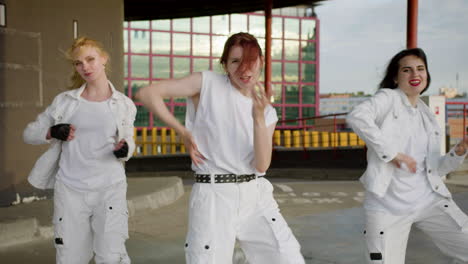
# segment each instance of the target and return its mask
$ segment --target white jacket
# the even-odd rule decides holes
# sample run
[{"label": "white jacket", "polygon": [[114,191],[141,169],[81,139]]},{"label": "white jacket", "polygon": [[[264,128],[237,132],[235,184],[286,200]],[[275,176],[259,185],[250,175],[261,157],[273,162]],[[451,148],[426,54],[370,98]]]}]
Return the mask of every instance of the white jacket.
[{"label": "white jacket", "polygon": [[[28,181],[35,187],[41,189],[53,189],[58,168],[61,151],[61,141],[56,139],[47,140],[46,138],[49,128],[54,125],[61,123],[69,123],[69,120],[77,109],[81,101],[80,97],[85,88],[85,84],[79,88],[61,93],[55,97],[51,105],[47,107],[45,111],[38,115],[35,121],[28,124],[23,133],[23,138],[26,143],[35,145],[40,144],[51,143],[49,148],[36,162],[28,177]],[[109,82],[112,91],[112,95],[109,101],[110,108],[114,116],[117,127],[116,143],[123,139],[125,139],[129,147],[128,156],[121,159],[127,161],[133,154],[135,147],[135,143],[133,138],[134,132],[133,125],[136,114],[136,108],[132,100],[120,92],[115,89],[113,85]]]},{"label": "white jacket", "polygon": [[[369,99],[356,106],[347,116],[347,122],[358,136],[365,141],[368,148],[367,155],[367,169],[360,179],[367,191],[372,192],[381,197],[385,195],[392,178],[395,174],[395,166],[390,162],[399,152],[403,153],[411,132],[408,125],[410,121],[408,111],[412,107],[405,93],[399,89],[381,89]],[[417,107],[421,109],[428,136],[426,167],[428,180],[433,190],[445,197],[452,197],[442,180],[443,176],[457,168],[463,161],[466,154],[461,156],[456,155],[454,148],[444,155],[440,155],[441,132],[434,115],[426,104],[418,98]]]}]

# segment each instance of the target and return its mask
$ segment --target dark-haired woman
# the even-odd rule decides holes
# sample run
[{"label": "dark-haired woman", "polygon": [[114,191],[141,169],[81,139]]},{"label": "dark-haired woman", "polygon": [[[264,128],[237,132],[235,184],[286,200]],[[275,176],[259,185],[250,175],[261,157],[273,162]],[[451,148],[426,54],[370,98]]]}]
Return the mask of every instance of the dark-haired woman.
[{"label": "dark-haired woman", "polygon": [[[232,264],[234,246],[237,239],[249,262],[257,264],[300,264],[304,263],[299,244],[279,211],[278,206],[272,195],[273,188],[271,184],[264,176],[271,162],[272,144],[272,137],[277,119],[276,112],[270,104],[258,80],[263,64],[263,57],[257,39],[248,33],[238,33],[231,36],[227,41],[220,61],[227,74],[219,74],[209,71],[194,74],[181,79],[163,81],[141,89],[136,97],[163,121],[182,135],[191,158],[196,182],[193,187],[189,204],[189,226],[185,248],[187,264]],[[186,121],[184,126],[178,122],[165,106],[163,98],[188,96]],[[255,92],[255,86],[260,86],[260,93]]]},{"label": "dark-haired woman", "polygon": [[451,195],[441,177],[457,168],[464,160],[468,146],[468,140],[462,141],[444,155],[440,154],[442,134],[434,115],[419,97],[428,87],[431,81],[426,56],[421,48],[402,50],[391,59],[378,91],[373,97],[354,108],[347,118],[347,122],[360,137],[365,141],[368,148],[367,157],[368,163],[367,168],[361,180],[366,190],[364,205],[366,216],[366,223],[364,233],[367,249],[365,257],[367,263],[404,264],[409,231],[413,225],[429,235],[442,252],[458,261],[468,261],[468,218],[453,201]]}]

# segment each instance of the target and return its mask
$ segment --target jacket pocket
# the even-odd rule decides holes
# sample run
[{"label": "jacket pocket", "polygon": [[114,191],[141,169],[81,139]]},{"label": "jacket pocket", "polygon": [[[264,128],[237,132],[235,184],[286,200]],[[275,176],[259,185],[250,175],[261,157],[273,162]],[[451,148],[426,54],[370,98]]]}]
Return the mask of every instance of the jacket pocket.
[{"label": "jacket pocket", "polygon": [[50,114],[53,120],[54,124],[64,123],[65,119],[66,111],[69,111],[74,107],[71,102],[69,102],[67,103],[61,104],[56,106],[51,112]]}]

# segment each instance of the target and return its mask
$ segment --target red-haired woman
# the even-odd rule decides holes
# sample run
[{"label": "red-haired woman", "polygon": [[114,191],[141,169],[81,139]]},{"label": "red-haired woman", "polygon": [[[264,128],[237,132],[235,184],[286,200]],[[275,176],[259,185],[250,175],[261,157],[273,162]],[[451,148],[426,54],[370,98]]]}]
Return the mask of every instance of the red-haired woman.
[{"label": "red-haired woman", "polygon": [[[273,188],[270,182],[263,177],[270,164],[272,149],[272,137],[277,119],[276,111],[270,104],[262,86],[258,81],[263,64],[263,56],[257,39],[248,33],[238,33],[231,36],[227,41],[220,61],[227,74],[219,74],[209,71],[193,74],[184,78],[158,82],[139,91],[137,97],[148,109],[181,135],[190,154],[196,182],[193,187],[190,199],[189,226],[185,247],[187,264],[220,264],[231,263],[236,238],[250,263],[264,264],[300,264],[304,263],[299,244],[279,211],[278,206],[272,195]],[[185,127],[169,112],[162,99],[171,97],[188,97]],[[255,90],[256,86],[260,87],[260,93]]]}]

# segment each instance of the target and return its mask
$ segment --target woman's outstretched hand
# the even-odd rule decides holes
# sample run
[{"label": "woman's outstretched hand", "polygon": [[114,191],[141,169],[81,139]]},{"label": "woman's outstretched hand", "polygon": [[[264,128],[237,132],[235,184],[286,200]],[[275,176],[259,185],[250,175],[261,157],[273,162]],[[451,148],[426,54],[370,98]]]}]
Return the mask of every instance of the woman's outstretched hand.
[{"label": "woman's outstretched hand", "polygon": [[410,156],[402,153],[398,153],[394,159],[390,161],[398,168],[401,168],[404,163],[411,173],[416,173],[416,166],[417,164],[415,160]]},{"label": "woman's outstretched hand", "polygon": [[466,149],[468,149],[468,137],[465,137],[463,140],[458,143],[455,149],[456,154],[459,156],[464,155],[466,153]]}]

